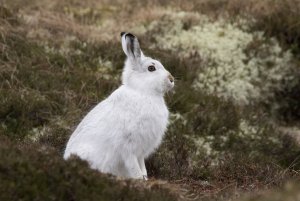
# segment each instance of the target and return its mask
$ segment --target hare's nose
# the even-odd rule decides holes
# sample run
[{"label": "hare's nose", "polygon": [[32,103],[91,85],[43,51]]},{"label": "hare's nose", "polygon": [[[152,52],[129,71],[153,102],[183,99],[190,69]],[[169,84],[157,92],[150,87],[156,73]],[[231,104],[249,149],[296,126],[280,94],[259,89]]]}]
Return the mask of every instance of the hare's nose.
[{"label": "hare's nose", "polygon": [[170,74],[169,73],[168,77],[171,83],[175,82],[174,81],[174,77]]}]

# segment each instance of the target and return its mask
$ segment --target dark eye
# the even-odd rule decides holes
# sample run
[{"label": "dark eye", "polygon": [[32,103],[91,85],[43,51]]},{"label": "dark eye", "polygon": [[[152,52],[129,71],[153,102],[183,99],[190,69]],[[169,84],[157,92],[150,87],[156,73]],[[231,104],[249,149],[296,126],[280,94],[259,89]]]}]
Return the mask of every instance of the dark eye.
[{"label": "dark eye", "polygon": [[148,71],[152,72],[156,70],[155,66],[152,65],[148,67]]}]

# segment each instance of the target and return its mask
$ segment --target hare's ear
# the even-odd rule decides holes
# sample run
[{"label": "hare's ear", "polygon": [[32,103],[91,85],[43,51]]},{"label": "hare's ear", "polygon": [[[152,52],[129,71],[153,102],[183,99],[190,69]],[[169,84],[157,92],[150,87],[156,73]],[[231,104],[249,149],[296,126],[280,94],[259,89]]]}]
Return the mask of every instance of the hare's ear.
[{"label": "hare's ear", "polygon": [[137,37],[130,33],[123,32],[121,33],[122,47],[124,52],[130,60],[136,61],[140,61],[142,54],[139,43]]}]

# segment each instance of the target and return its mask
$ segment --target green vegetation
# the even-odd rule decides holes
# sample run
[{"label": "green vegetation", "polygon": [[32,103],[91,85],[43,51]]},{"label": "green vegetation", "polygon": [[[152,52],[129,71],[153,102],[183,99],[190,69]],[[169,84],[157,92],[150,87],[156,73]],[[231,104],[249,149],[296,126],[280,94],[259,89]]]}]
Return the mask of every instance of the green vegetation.
[{"label": "green vegetation", "polygon": [[159,188],[150,189],[146,189],[134,187],[134,183],[130,181],[124,181],[120,182],[116,181],[114,177],[111,177],[90,169],[86,163],[77,159],[73,159],[66,162],[62,160],[60,156],[53,150],[40,146],[24,144],[14,145],[16,144],[1,135],[1,142],[0,153],[1,159],[0,166],[1,192],[0,199],[3,200],[89,200],[141,200],[176,200],[167,191]]},{"label": "green vegetation", "polygon": [[[296,136],[282,131],[291,128],[298,128],[300,120],[299,89],[300,6],[297,0],[254,1],[241,2],[237,0],[165,1],[156,1],[156,5],[134,0],[105,2],[92,0],[84,2],[74,0],[62,1],[12,0],[0,2],[0,182],[0,200],[209,200],[273,200],[274,196],[270,193],[260,196],[245,197],[244,194],[261,194],[263,190],[281,189],[275,195],[283,199],[297,194],[300,166],[300,148]],[[166,96],[171,113],[169,129],[161,146],[147,161],[148,172],[152,179],[148,182],[123,180],[91,170],[86,163],[75,158],[66,162],[61,158],[67,140],[75,127],[89,110],[118,87],[125,57],[122,51],[118,35],[123,30],[135,32],[140,39],[141,45],[145,53],[159,59],[176,78],[176,89]]]}]

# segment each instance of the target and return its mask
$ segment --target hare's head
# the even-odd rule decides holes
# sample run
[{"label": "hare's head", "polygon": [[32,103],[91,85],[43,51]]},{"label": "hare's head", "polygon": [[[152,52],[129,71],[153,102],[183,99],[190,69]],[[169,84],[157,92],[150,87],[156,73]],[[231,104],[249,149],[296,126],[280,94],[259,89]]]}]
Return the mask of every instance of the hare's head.
[{"label": "hare's head", "polygon": [[168,72],[160,62],[156,60],[149,57],[144,56],[141,50],[137,37],[130,33],[121,32],[122,47],[124,52],[127,56],[123,73],[122,78],[123,84],[133,89],[138,90],[143,92],[157,94],[157,93],[162,94],[168,91],[174,87],[174,79],[172,75]]}]

